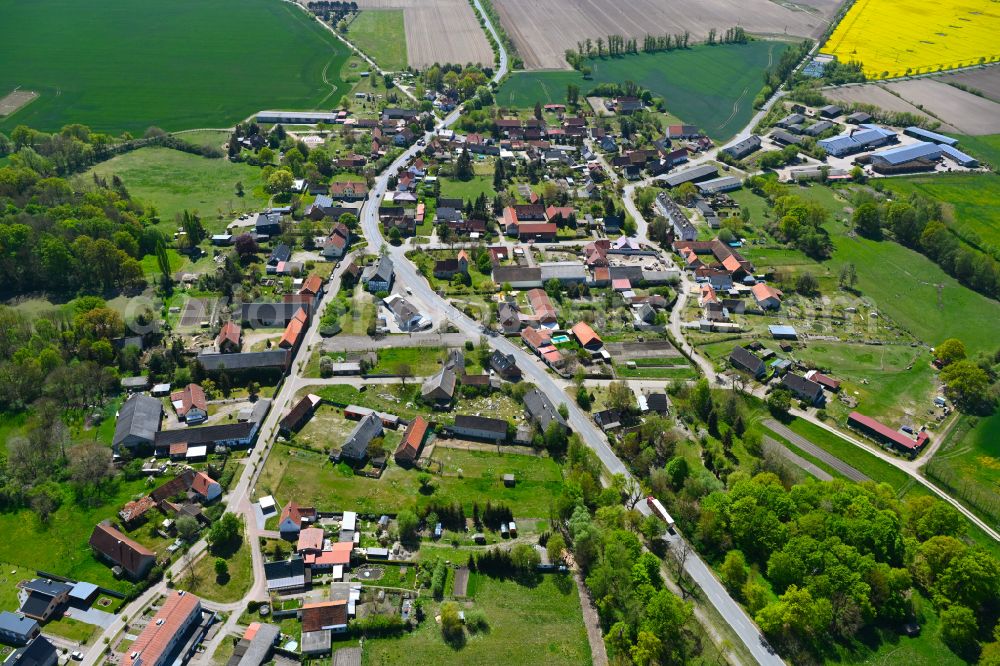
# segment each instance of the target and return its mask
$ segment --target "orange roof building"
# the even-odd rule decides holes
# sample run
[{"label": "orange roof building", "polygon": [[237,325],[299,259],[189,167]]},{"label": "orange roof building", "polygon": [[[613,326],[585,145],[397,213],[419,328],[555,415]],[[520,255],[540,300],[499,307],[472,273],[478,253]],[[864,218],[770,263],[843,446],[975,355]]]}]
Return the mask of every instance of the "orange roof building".
[{"label": "orange roof building", "polygon": [[297,552],[320,552],[323,550],[324,538],[324,532],[322,528],[314,527],[310,527],[300,530],[297,545]]},{"label": "orange roof building", "polygon": [[418,415],[410,424],[407,428],[401,441],[394,453],[394,457],[397,463],[402,464],[412,464],[416,460],[418,456],[428,429],[428,423],[423,417]]},{"label": "orange roof building", "polygon": [[235,322],[230,320],[223,325],[216,340],[216,346],[219,352],[236,352],[240,351],[241,327]]},{"label": "orange roof building", "polygon": [[123,666],[163,666],[174,661],[176,648],[182,644],[188,629],[199,621],[201,613],[200,598],[189,593],[175,591],[170,593],[160,609],[150,621],[132,644],[122,662]]},{"label": "orange roof building", "polygon": [[572,327],[571,331],[581,346],[591,350],[596,350],[603,346],[603,342],[593,329],[586,322],[580,322]]},{"label": "orange roof building", "polygon": [[299,292],[301,294],[305,294],[315,296],[321,293],[323,286],[322,279],[317,275],[313,274],[306,278]]},{"label": "orange roof building", "polygon": [[287,326],[278,346],[284,349],[294,348],[299,344],[305,327],[306,317],[305,309],[300,308],[294,316]]}]

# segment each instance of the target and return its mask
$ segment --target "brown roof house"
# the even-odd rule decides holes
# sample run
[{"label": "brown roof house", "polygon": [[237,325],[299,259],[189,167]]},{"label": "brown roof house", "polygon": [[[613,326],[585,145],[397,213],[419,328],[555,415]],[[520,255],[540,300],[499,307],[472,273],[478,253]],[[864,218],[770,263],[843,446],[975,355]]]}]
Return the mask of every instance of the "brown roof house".
[{"label": "brown roof house", "polygon": [[97,557],[112,564],[114,568],[119,569],[133,579],[140,579],[144,577],[155,562],[155,553],[131,539],[112,525],[110,521],[106,520],[96,525],[90,539],[89,544]]},{"label": "brown roof house", "polygon": [[241,326],[235,322],[231,320],[223,325],[216,340],[216,350],[222,353],[235,353],[241,351]]}]

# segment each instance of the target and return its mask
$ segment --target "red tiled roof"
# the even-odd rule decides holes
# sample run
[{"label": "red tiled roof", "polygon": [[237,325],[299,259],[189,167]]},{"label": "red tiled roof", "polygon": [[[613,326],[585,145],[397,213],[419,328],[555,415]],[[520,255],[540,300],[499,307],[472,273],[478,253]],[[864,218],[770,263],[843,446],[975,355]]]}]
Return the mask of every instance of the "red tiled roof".
[{"label": "red tiled roof", "polygon": [[191,383],[181,390],[171,394],[171,402],[181,402],[181,407],[176,409],[178,416],[185,416],[193,407],[207,412],[207,401],[203,388],[196,384]]},{"label": "red tiled roof", "polygon": [[[309,294],[314,296],[319,294],[322,289],[323,281],[318,275],[310,275],[304,282],[302,287],[299,292],[301,294]],[[337,238],[342,238],[339,234]]]},{"label": "red tiled roof", "polygon": [[211,486],[216,483],[213,479],[204,472],[198,470],[195,474],[192,480],[191,489],[202,496],[207,497]]},{"label": "red tiled roof", "polygon": [[347,625],[347,601],[341,600],[309,604],[303,605],[301,611],[301,628],[303,633],[320,631],[325,627]]},{"label": "red tiled roof", "polygon": [[317,551],[321,551],[323,547],[324,537],[324,531],[320,528],[311,527],[300,530],[297,546],[297,551],[300,552],[308,550]]},{"label": "red tiled roof", "polygon": [[248,640],[252,640],[256,635],[261,626],[261,622],[251,622],[247,627],[246,631],[244,632],[243,639]]},{"label": "red tiled roof", "polygon": [[521,331],[521,335],[531,348],[538,350],[543,347],[550,344],[551,333],[547,330],[539,329],[528,327]]},{"label": "red tiled roof", "polygon": [[279,518],[279,524],[283,522],[287,519],[291,519],[297,526],[301,526],[303,517],[315,517],[315,509],[311,507],[300,507],[296,502],[291,501],[283,508]]},{"label": "red tiled roof", "polygon": [[226,322],[221,329],[216,341],[217,345],[220,345],[224,342],[228,341],[234,345],[239,346],[241,332],[241,328],[238,324],[231,320]]},{"label": "red tiled roof", "polygon": [[618,290],[627,290],[631,289],[631,284],[629,279],[622,278],[612,280],[612,288],[617,291]]},{"label": "red tiled roof", "polygon": [[181,455],[185,455],[187,451],[189,445],[185,442],[179,442],[170,444],[169,453],[170,456]]},{"label": "red tiled roof", "polygon": [[762,283],[758,283],[752,286],[752,293],[757,300],[765,300],[769,298],[778,298],[779,300],[782,295],[781,291]]},{"label": "red tiled roof", "polygon": [[518,223],[518,231],[519,235],[535,235],[556,234],[558,229],[556,224],[552,223]]},{"label": "red tiled roof", "polygon": [[108,523],[101,523],[96,525],[89,541],[90,546],[134,576],[142,572],[148,562],[156,556],[152,551],[133,540]]},{"label": "red tiled roof", "polygon": [[284,348],[290,348],[295,346],[298,342],[303,332],[306,315],[304,309],[300,308],[287,326],[278,346]]},{"label": "red tiled roof", "polygon": [[168,597],[160,609],[150,621],[129,648],[128,653],[122,663],[126,666],[134,666],[138,664],[155,664],[162,658],[167,650],[172,647],[176,635],[187,626],[192,615],[200,609],[200,599],[189,593],[173,591]]},{"label": "red tiled roof", "polygon": [[138,500],[127,502],[119,513],[119,514],[124,521],[128,522],[143,515],[155,506],[156,502],[149,496],[144,496]]},{"label": "red tiled roof", "polygon": [[921,432],[916,441],[902,433],[872,418],[855,411],[850,414],[848,419],[849,423],[853,422],[868,428],[883,437],[904,448],[912,450],[920,447],[929,438],[925,432]]},{"label": "red tiled roof", "polygon": [[729,255],[722,261],[722,265],[728,270],[732,273],[742,269],[743,267],[737,258],[733,255]]},{"label": "red tiled roof", "polygon": [[550,220],[556,217],[561,217],[565,220],[569,220],[571,215],[575,214],[575,208],[568,206],[560,207],[550,206],[545,211],[546,218]]},{"label": "red tiled roof", "polygon": [[572,327],[571,331],[578,341],[581,346],[586,346],[594,341],[603,344],[603,342],[596,332],[585,322],[579,322]]},{"label": "red tiled roof", "polygon": [[395,457],[402,457],[411,461],[415,459],[428,429],[428,423],[423,417],[418,415],[410,424],[405,432],[402,440],[395,451]]}]

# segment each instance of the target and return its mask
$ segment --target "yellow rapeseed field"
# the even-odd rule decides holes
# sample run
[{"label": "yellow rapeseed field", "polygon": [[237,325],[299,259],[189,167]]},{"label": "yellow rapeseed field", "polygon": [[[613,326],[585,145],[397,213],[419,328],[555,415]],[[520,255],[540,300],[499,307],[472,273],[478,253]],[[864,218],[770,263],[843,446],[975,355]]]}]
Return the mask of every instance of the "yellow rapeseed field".
[{"label": "yellow rapeseed field", "polygon": [[857,0],[820,51],[835,56],[842,62],[860,61],[867,76],[873,79],[888,78],[955,68],[1000,60],[1000,2],[993,0]]}]

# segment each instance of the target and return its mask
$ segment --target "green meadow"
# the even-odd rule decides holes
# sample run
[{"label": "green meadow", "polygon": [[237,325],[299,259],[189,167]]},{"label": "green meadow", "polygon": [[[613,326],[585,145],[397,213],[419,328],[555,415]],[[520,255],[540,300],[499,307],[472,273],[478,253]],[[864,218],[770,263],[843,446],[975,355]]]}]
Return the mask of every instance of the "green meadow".
[{"label": "green meadow", "polygon": [[312,17],[293,3],[270,0],[175,0],[167,3],[150,0],[104,0],[100,3],[72,0],[0,1],[0,25],[7,27],[0,55],[0,95],[18,87],[39,92],[40,98],[0,122],[0,132],[21,124],[49,131],[70,123],[82,123],[98,131],[141,133],[152,124],[167,130],[229,126],[264,108],[333,108],[347,89],[338,77],[349,50]]},{"label": "green meadow", "polygon": [[363,52],[370,57],[384,70],[396,71],[406,69],[408,62],[403,9],[397,10],[367,10],[359,12],[348,28],[347,37]]},{"label": "green meadow", "polygon": [[497,104],[518,107],[532,107],[536,101],[543,103],[565,103],[568,83],[578,85],[582,94],[602,83],[621,83],[630,80],[664,98],[668,112],[688,123],[701,127],[709,136],[718,141],[726,140],[748,123],[753,114],[752,102],[763,86],[762,73],[778,60],[787,45],[781,42],[769,41],[756,41],[743,45],[696,46],[689,49],[653,54],[642,53],[612,58],[592,59],[586,62],[593,70],[592,81],[585,80],[579,71],[551,71],[517,72],[510,76],[497,91]]},{"label": "green meadow", "polygon": [[987,252],[993,251],[1000,255],[1000,179],[994,174],[940,174],[901,179],[887,179],[887,188],[900,193],[916,192],[924,196],[942,202],[944,221],[949,224],[958,236],[967,242]]}]

